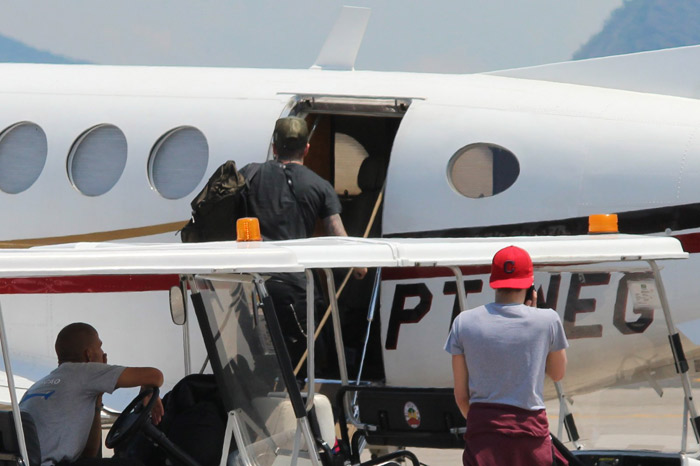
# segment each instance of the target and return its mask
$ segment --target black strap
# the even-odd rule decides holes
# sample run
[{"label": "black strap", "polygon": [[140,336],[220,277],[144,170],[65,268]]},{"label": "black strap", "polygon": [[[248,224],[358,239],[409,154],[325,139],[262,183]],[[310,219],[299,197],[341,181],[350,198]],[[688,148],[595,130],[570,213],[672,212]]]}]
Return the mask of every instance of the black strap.
[{"label": "black strap", "polygon": [[242,192],[243,204],[245,209],[245,213],[244,217],[250,217],[251,209],[249,204],[249,200],[250,184],[255,176],[259,171],[262,164],[258,163],[250,163],[243,167],[241,171],[245,180],[246,189]]},{"label": "black strap", "polygon": [[[297,218],[303,219],[302,213],[299,204],[299,200],[295,192],[294,185],[289,173],[287,170],[287,164],[282,164],[283,173],[284,173],[287,183],[286,183],[295,201],[295,206]],[[305,231],[305,226],[304,229]]]},{"label": "black strap", "polygon": [[[247,182],[249,184],[258,172],[262,164],[258,163],[251,163],[247,165],[241,170],[245,170],[244,176],[246,180],[246,184]],[[246,167],[251,167],[247,169],[246,168]]]},{"label": "black strap", "polygon": [[298,205],[298,199],[296,195],[292,180],[286,168],[287,166],[286,164],[282,164],[283,173],[284,173],[287,182],[287,186],[288,186],[292,195],[297,203]]}]

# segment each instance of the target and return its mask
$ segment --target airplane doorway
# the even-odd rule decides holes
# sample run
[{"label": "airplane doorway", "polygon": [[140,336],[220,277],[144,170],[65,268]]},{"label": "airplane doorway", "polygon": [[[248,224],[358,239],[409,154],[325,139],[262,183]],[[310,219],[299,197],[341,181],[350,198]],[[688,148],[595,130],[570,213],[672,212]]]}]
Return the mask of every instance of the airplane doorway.
[{"label": "airplane doorway", "polygon": [[[410,99],[333,97],[329,96],[298,96],[291,107],[290,115],[304,117],[311,131],[310,150],[304,164],[334,185],[342,205],[341,219],[349,236],[382,237],[382,194],[389,164],[392,147],[402,119],[410,104]],[[373,287],[375,270],[371,270],[364,280],[350,279],[338,300],[343,326],[342,330],[350,378],[357,378],[361,366],[363,380],[379,381],[384,378],[379,316],[379,311],[369,327],[367,318]],[[334,345],[322,334],[318,343],[325,350],[317,351],[317,355],[325,353],[324,361],[316,360],[320,376],[326,378],[338,378],[337,369],[331,361],[336,361]],[[342,273],[335,276],[336,288],[343,280]],[[326,297],[325,280],[318,280]],[[324,234],[321,226],[317,224],[317,234]]]},{"label": "airplane doorway", "polygon": [[298,97],[289,114],[304,117],[313,133],[310,142],[310,150],[305,162],[306,165],[333,185],[341,201],[343,210],[341,217],[349,236],[355,236],[381,237],[381,201],[380,197],[386,177],[392,146],[402,118],[410,105],[410,101],[406,99],[377,99],[315,96]]}]

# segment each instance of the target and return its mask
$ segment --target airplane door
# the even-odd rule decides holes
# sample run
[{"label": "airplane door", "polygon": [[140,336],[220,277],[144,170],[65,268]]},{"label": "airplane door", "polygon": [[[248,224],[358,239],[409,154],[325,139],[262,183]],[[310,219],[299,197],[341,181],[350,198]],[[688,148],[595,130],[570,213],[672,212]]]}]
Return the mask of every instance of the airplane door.
[{"label": "airplane door", "polygon": [[[409,102],[399,99],[360,99],[356,97],[297,96],[297,104],[290,113],[305,118],[311,131],[310,150],[303,163],[333,185],[342,205],[341,219],[349,236],[380,237],[382,231],[381,224],[382,192],[392,146],[396,133]],[[316,235],[325,234],[321,228],[317,228]]]}]

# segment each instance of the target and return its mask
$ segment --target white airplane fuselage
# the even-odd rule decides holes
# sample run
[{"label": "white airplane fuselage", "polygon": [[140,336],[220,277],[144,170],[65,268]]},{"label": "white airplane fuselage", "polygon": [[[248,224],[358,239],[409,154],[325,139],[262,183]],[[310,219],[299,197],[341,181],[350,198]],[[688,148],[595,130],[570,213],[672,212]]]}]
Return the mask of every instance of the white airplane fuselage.
[{"label": "white airplane fuselage", "polygon": [[[700,264],[696,254],[700,247],[700,103],[695,99],[487,75],[450,75],[314,70],[273,70],[37,65],[0,65],[0,165],[23,155],[2,147],[11,127],[21,123],[36,125],[46,134],[46,159],[38,177],[20,192],[6,193],[0,173],[0,204],[6,220],[0,224],[0,243],[7,247],[103,240],[180,241],[175,233],[190,216],[190,201],[220,164],[231,158],[240,165],[267,160],[274,120],[290,113],[321,119],[317,136],[334,148],[342,128],[359,122],[370,127],[396,122],[396,129],[383,133],[388,166],[380,232],[384,236],[464,236],[585,233],[587,215],[618,212],[623,233],[669,234],[680,238],[692,259],[663,269],[672,306],[679,321],[694,321],[697,295],[694,277]],[[594,275],[564,274],[553,280],[548,274],[535,277],[543,298],[562,315],[570,340],[570,376],[564,383],[574,393],[641,377],[668,364],[667,330],[660,311],[635,311],[617,272]],[[184,374],[180,330],[170,324],[164,292],[114,294],[108,307],[91,294],[19,295],[2,297],[13,350],[27,366],[17,373],[31,377],[53,365],[53,337],[62,326],[75,319],[91,321],[98,328],[113,363],[160,365],[172,384]],[[442,349],[455,307],[454,277],[444,270],[430,277],[412,275],[411,270],[393,270],[383,275],[381,297],[381,343],[387,384],[446,387],[452,384],[449,356]],[[460,195],[459,180],[473,169],[489,174],[496,169],[460,165],[459,155],[471,147],[503,150],[508,161],[517,160],[505,183],[489,179],[484,195]],[[125,145],[125,164],[107,162],[89,147],[77,152],[82,134],[95,127],[123,134],[114,153]],[[175,160],[153,158],[171,131],[185,128],[194,138],[188,141],[199,158],[191,164],[186,154]],[[467,308],[491,301],[487,270],[466,272]],[[340,152],[319,159],[333,181],[343,169]],[[359,131],[354,136],[372,157],[371,132]],[[194,371],[203,361],[202,346],[195,341]],[[102,179],[117,181],[103,193],[93,195]],[[163,186],[176,192],[177,198],[159,192]],[[691,357],[695,347],[684,340]],[[99,174],[93,187],[91,173]]]}]

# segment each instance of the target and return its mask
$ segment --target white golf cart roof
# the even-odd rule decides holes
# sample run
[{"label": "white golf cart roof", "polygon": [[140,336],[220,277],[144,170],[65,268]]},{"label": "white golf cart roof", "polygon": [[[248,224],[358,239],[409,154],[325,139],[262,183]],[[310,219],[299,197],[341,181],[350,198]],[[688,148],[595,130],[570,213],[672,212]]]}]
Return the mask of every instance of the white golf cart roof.
[{"label": "white golf cart roof", "polygon": [[[495,252],[510,245],[519,246],[529,251],[536,269],[543,270],[611,263],[618,271],[644,262],[659,275],[655,260],[686,259],[688,255],[675,238],[612,234],[582,236],[482,238],[458,239],[367,239],[331,237],[279,242],[251,243],[223,242],[188,244],[171,243],[167,244],[83,243],[18,250],[0,250],[0,282],[10,282],[21,278],[33,279],[74,276],[97,282],[97,276],[178,275],[283,272],[302,272],[308,269],[359,267],[452,267],[460,281],[462,276],[457,267],[488,267]],[[0,338],[12,401],[16,431],[21,431],[21,423],[5,338]],[[684,386],[692,419],[696,418],[688,376],[684,374]],[[664,298],[663,304],[670,335],[677,334]],[[20,436],[22,456],[27,459],[25,440]],[[0,336],[6,333],[0,317]],[[312,376],[308,385],[313,386]],[[309,399],[313,398],[310,388]]]},{"label": "white golf cart roof", "polygon": [[190,244],[167,244],[83,243],[18,250],[0,250],[0,274],[1,278],[138,274],[192,274],[264,272],[300,272],[309,268],[445,266],[488,266],[496,250],[511,245],[521,246],[530,253],[536,268],[544,268],[548,266],[581,265],[605,262],[640,261],[688,258],[675,238],[613,234],[582,236],[484,238],[456,239],[368,239],[328,237],[279,242],[251,243],[221,242]]}]

